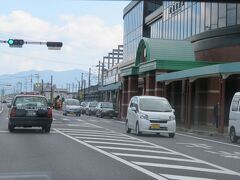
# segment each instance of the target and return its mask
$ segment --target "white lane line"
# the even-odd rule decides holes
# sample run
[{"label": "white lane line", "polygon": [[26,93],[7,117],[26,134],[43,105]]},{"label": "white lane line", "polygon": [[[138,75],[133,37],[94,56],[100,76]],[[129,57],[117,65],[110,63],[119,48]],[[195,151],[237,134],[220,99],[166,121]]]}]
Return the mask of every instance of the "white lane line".
[{"label": "white lane line", "polygon": [[2,107],[0,111],[0,115],[3,111],[3,104]]},{"label": "white lane line", "polygon": [[58,119],[54,118],[53,118],[54,121]]},{"label": "white lane line", "polygon": [[124,142],[139,143],[143,143],[141,142],[133,141],[133,140],[119,139],[105,138],[101,138],[87,137],[79,137],[76,139],[90,140],[100,140],[111,141]]},{"label": "white lane line", "polygon": [[66,118],[62,118],[63,121],[68,121],[70,120]]},{"label": "white lane line", "polygon": [[107,133],[115,135],[116,135],[118,134],[110,131],[101,131],[90,129],[86,130],[88,129],[77,129],[75,130],[61,130],[68,133],[78,133],[78,132],[80,133],[84,132],[93,133]]},{"label": "white lane line", "polygon": [[92,130],[80,129],[72,129],[58,128],[60,130],[66,132],[77,132],[75,133],[80,132],[100,132],[104,133],[107,132],[111,133],[116,134],[115,132],[111,131],[100,130],[96,130],[90,129]]},{"label": "white lane line", "polygon": [[77,121],[82,122],[84,120],[78,119],[74,119]]},{"label": "white lane line", "polygon": [[159,174],[169,179],[178,180],[184,180],[182,179],[187,180],[215,180],[217,179],[202,178],[197,177],[185,176],[174,175],[166,174]]},{"label": "white lane line", "polygon": [[7,131],[2,130],[1,132],[0,130],[0,133],[5,133],[10,131],[5,130]]},{"label": "white lane line", "polygon": [[[125,138],[126,137],[127,139],[131,139],[127,137],[126,136],[120,135],[115,134],[106,132],[105,133],[95,132],[81,132],[77,131],[79,132],[65,132],[68,133],[70,135],[76,136],[80,134],[84,134],[89,135],[87,134],[92,135],[97,135],[102,136],[100,135],[105,135],[113,137],[121,137]],[[134,140],[133,138],[132,140]]]},{"label": "white lane line", "polygon": [[[76,138],[81,137],[102,137],[109,138],[122,139],[126,139],[131,140],[131,138],[125,137],[118,137],[114,136],[114,137],[110,135],[106,135],[96,134],[87,134],[81,133],[83,134],[78,134],[77,133]],[[67,134],[71,135],[68,133],[67,133]]]},{"label": "white lane line", "polygon": [[141,147],[156,148],[158,149],[159,148],[155,146],[143,145],[136,144],[122,143],[118,143],[110,142],[106,142],[102,141],[104,142],[96,141],[84,141],[87,143],[100,144],[104,144],[119,145],[123,145],[130,146]]},{"label": "white lane line", "polygon": [[118,161],[135,169],[156,179],[161,180],[167,180],[167,178],[163,177],[162,176],[152,172],[139,166],[116,156],[112,154],[102,150],[96,147],[85,142],[70,136],[62,132],[57,129],[55,129],[56,131],[65,136],[79,143],[88,147],[105,155]]},{"label": "white lane line", "polygon": [[136,154],[120,153],[110,152],[113,154],[118,156],[131,157],[145,158],[152,159],[160,159],[165,160],[176,161],[187,162],[198,163],[202,163],[200,162],[199,162],[189,159],[176,158],[166,157],[158,156],[146,155]]},{"label": "white lane line", "polygon": [[125,124],[125,122],[123,121],[115,121],[115,122],[123,124]]},{"label": "white lane line", "polygon": [[8,117],[4,118],[7,120],[8,120]]},{"label": "white lane line", "polygon": [[116,147],[104,146],[97,146],[98,148],[105,149],[115,150],[128,151],[143,152],[157,153],[161,154],[165,154],[178,155],[178,153],[174,153],[165,151],[159,151],[144,149],[127,148]]},{"label": "white lane line", "polygon": [[216,169],[203,168],[197,167],[185,166],[177,165],[163,164],[155,163],[143,162],[131,161],[132,163],[142,166],[154,167],[165,168],[175,169],[188,170],[204,172],[213,173],[226,174],[233,175],[237,175],[240,174],[232,171],[224,171]]},{"label": "white lane line", "polygon": [[236,147],[240,147],[240,145],[230,144],[231,143],[226,143],[219,141],[207,139],[193,136],[192,135],[188,135],[179,133],[175,133],[178,135],[192,138],[206,141],[211,142],[212,142],[225,145]]},{"label": "white lane line", "polygon": [[96,124],[87,123],[85,124],[90,124],[91,126],[99,128],[103,128],[103,127],[95,125]]},{"label": "white lane line", "polygon": [[[148,142],[141,139],[135,138],[137,140],[148,143],[150,145],[155,146],[153,147],[157,148],[168,151],[168,152],[177,153],[177,154],[187,158],[190,159],[198,161],[200,161],[204,164],[208,165],[221,170],[225,172],[229,172],[238,176],[240,176],[240,173],[234,171],[223,167],[217,165],[203,160],[201,160],[197,158],[181,153],[170,149],[162,146],[157,145],[153,143]],[[132,137],[127,135],[126,135],[128,137]]]}]

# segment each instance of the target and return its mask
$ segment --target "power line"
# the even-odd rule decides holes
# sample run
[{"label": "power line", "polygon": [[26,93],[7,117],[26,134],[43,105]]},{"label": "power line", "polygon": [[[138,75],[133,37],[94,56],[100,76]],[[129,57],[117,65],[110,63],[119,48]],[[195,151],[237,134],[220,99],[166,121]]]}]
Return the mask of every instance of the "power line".
[{"label": "power line", "polygon": [[54,63],[62,64],[75,65],[73,64],[77,65],[90,66],[92,65],[89,64],[85,64],[75,63],[73,62],[69,63],[61,61],[58,61],[50,59],[39,57],[34,57],[30,56],[22,55],[17,54],[8,52],[7,51],[3,51],[1,50],[0,52],[3,53],[15,56],[28,58],[31,59],[35,59],[43,61],[53,62]]}]

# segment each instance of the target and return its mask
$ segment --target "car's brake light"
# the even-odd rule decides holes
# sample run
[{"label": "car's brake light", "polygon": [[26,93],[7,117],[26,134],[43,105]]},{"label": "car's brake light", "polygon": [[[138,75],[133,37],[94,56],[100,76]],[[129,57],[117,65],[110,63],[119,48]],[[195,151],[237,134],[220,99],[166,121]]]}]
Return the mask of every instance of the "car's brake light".
[{"label": "car's brake light", "polygon": [[48,108],[48,118],[52,118],[52,108]]},{"label": "car's brake light", "polygon": [[10,116],[11,117],[15,117],[16,115],[16,107],[14,107],[11,109]]}]

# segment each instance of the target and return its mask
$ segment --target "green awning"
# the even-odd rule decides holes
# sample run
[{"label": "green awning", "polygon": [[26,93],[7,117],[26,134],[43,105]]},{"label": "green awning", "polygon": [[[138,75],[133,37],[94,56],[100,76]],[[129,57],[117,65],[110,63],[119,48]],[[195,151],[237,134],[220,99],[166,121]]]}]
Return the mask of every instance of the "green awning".
[{"label": "green awning", "polygon": [[99,87],[99,89],[97,90],[101,91],[114,90],[121,89],[121,82],[116,82],[118,83],[113,83],[105,86]]},{"label": "green awning", "polygon": [[240,74],[240,62],[231,62],[233,63],[228,63],[222,64],[212,65],[196,68],[180,71],[169,73],[159,75],[156,77],[156,81],[160,82],[169,81],[175,81],[184,79],[197,78],[201,78],[217,76],[222,75]]}]

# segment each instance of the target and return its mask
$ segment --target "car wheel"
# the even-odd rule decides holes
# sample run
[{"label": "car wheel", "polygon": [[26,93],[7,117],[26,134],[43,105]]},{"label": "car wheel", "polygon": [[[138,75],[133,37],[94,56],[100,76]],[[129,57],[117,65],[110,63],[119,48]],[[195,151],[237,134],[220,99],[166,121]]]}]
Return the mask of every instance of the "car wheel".
[{"label": "car wheel", "polygon": [[238,139],[236,135],[235,129],[232,127],[230,131],[230,139],[232,143],[233,143],[237,142],[237,138]]},{"label": "car wheel", "polygon": [[45,133],[49,133],[51,128],[51,125],[47,125],[45,126],[44,126],[43,130]]},{"label": "car wheel", "polygon": [[11,134],[14,130],[14,126],[13,126],[9,124],[8,125],[8,129]]},{"label": "car wheel", "polygon": [[175,133],[169,133],[169,137],[172,138],[175,136]]},{"label": "car wheel", "polygon": [[131,133],[131,130],[128,125],[128,121],[126,121],[125,126],[126,133]]},{"label": "car wheel", "polygon": [[136,129],[135,129],[137,137],[138,136],[140,136],[142,134],[140,130],[139,129],[139,123],[137,121],[136,125]]}]

